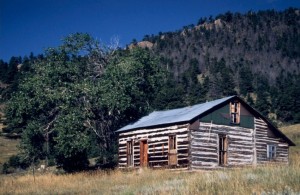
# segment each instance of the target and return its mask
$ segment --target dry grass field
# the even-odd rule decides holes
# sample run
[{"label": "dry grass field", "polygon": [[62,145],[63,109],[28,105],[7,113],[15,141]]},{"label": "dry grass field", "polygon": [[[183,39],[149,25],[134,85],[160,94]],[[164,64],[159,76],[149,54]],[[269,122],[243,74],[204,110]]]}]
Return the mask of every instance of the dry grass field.
[{"label": "dry grass field", "polygon": [[17,139],[9,139],[2,136],[0,136],[0,170],[2,170],[1,167],[1,165],[9,159],[12,155],[16,155],[18,152],[18,150],[17,145],[19,144],[19,140]]},{"label": "dry grass field", "polygon": [[123,172],[119,170],[111,171],[99,171],[70,174],[56,175],[52,173],[38,173],[35,177],[35,182],[33,175],[29,173],[24,175],[4,175],[0,176],[0,194],[300,194],[300,125],[293,125],[282,129],[298,146],[291,148],[290,165],[277,165],[259,166],[255,168],[251,167],[211,171],[185,172],[178,172],[167,170],[152,170],[148,169]]},{"label": "dry grass field", "polygon": [[2,121],[4,116],[2,112],[4,107],[1,103],[0,106],[0,171],[2,170],[2,166],[4,162],[6,162],[9,158],[11,156],[17,154],[18,151],[17,146],[19,144],[19,140],[15,139],[8,139],[3,136],[1,136],[3,125]]},{"label": "dry grass field", "polygon": [[296,145],[296,147],[291,147],[290,149],[292,153],[298,153],[296,154],[300,155],[300,124],[295,124],[297,125],[292,125],[280,128],[280,130],[290,138]]}]

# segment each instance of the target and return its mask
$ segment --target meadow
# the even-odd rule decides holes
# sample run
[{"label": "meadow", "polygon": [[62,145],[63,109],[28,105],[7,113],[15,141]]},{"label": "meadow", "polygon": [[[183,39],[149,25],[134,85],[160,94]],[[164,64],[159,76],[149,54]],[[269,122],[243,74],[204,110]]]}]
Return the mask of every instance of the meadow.
[{"label": "meadow", "polygon": [[[4,108],[3,104],[0,104],[0,172],[2,169],[2,167],[3,163],[7,162],[9,158],[13,155],[15,155],[18,153],[18,149],[17,147],[19,143],[19,140],[17,139],[9,139],[4,136],[1,136],[2,134],[2,129],[4,128],[3,121],[4,120],[3,116],[4,116],[3,112],[2,112]],[[1,87],[1,82],[0,85]]]},{"label": "meadow", "polygon": [[122,171],[118,170],[108,171],[95,171],[70,174],[56,174],[49,172],[36,174],[34,179],[33,175],[29,172],[23,175],[0,175],[0,194],[300,194],[300,125],[294,125],[284,128],[280,128],[298,145],[291,148],[290,159],[289,165],[270,165],[230,169],[226,169],[210,171],[182,172],[167,170],[156,170],[146,169],[130,171]]}]

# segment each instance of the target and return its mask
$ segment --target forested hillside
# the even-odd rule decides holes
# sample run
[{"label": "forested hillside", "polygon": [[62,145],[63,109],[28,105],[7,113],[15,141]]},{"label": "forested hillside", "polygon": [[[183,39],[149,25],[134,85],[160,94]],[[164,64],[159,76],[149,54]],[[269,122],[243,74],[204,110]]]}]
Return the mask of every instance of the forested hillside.
[{"label": "forested hillside", "polygon": [[[168,91],[163,96],[167,98],[174,98],[174,96],[165,96],[170,93],[176,94],[180,100],[185,105],[229,95],[236,94],[243,96],[251,104],[265,115],[272,113],[268,117],[286,122],[300,122],[300,102],[299,98],[300,92],[300,23],[300,10],[291,8],[282,12],[271,10],[255,12],[250,11],[245,14],[227,12],[214,17],[200,18],[197,25],[189,25],[175,32],[158,33],[160,35],[145,35],[141,46],[148,42],[148,47],[161,57],[161,63],[172,75],[176,82],[171,81]],[[173,99],[168,99],[165,103],[174,104]]]},{"label": "forested hillside", "polygon": [[54,164],[64,168],[67,172],[88,168],[88,158],[98,157],[99,167],[115,166],[117,145],[115,130],[141,117],[154,110],[174,108],[203,102],[230,95],[240,95],[251,105],[274,122],[293,123],[300,122],[300,10],[292,8],[281,12],[271,10],[241,14],[228,12],[215,17],[200,18],[198,25],[189,25],[178,31],[147,35],[139,42],[135,41],[126,49],[101,45],[88,34],[77,33],[67,36],[60,47],[47,49],[44,54],[21,57],[12,57],[8,63],[0,60],[0,93],[1,97],[0,108],[6,107],[5,114],[6,116],[4,134],[21,136],[21,154],[11,161],[18,166],[25,167],[43,160],[48,164]]}]

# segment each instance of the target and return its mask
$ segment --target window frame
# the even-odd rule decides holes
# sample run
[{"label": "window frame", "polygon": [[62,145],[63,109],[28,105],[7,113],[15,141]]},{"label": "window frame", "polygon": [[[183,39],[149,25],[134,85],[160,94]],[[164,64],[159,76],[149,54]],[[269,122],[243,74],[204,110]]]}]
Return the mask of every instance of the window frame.
[{"label": "window frame", "polygon": [[170,135],[169,136],[168,147],[169,151],[172,150],[176,150],[177,148],[177,138],[176,134],[172,134]]},{"label": "window frame", "polygon": [[274,144],[267,144],[267,158],[268,160],[272,160],[276,159],[277,146]]},{"label": "window frame", "polygon": [[232,124],[236,124],[236,125],[240,124],[240,111],[241,105],[239,101],[234,101],[230,102],[230,123]]}]

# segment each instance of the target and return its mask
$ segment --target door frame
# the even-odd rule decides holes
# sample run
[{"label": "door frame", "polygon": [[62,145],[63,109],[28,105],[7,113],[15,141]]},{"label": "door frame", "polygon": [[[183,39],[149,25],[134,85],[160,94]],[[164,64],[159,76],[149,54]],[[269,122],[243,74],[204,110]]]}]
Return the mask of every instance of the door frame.
[{"label": "door frame", "polygon": [[141,167],[145,167],[148,166],[148,142],[145,138],[145,140],[140,140],[140,165]]},{"label": "door frame", "polygon": [[177,138],[176,134],[170,134],[168,137],[168,165],[171,166],[176,166],[178,164],[177,153]]},{"label": "door frame", "polygon": [[130,167],[134,166],[134,151],[133,146],[134,148],[134,142],[132,140],[128,140],[130,141],[127,141],[127,147],[126,151],[127,157],[127,166]]},{"label": "door frame", "polygon": [[218,137],[218,158],[219,166],[226,166],[228,163],[228,136],[223,134],[219,134]]}]

